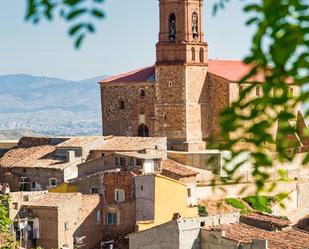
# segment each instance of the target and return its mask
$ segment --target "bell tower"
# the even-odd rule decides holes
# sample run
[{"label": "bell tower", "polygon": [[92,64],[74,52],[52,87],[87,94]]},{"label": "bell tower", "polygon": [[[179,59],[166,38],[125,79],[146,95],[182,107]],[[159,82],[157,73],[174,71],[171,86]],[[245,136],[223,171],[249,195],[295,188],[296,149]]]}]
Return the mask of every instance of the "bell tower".
[{"label": "bell tower", "polygon": [[205,144],[203,141],[201,116],[203,105],[203,91],[207,74],[208,62],[208,44],[204,41],[202,12],[203,6],[203,0],[159,0],[160,12],[160,27],[159,40],[156,46],[156,96],[157,100],[155,109],[156,113],[155,131],[157,136],[163,136],[168,137],[169,149],[175,150],[192,151],[205,149]]},{"label": "bell tower", "polygon": [[180,64],[202,64],[207,65],[207,43],[204,42],[204,38],[202,16],[203,0],[159,0],[160,4],[160,26],[159,41],[156,46],[157,64],[177,63]]}]

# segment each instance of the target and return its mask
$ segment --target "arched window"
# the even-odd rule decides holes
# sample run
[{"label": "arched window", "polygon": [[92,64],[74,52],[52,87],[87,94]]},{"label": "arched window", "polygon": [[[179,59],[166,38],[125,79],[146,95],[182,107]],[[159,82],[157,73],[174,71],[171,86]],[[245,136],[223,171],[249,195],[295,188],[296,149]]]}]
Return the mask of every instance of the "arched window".
[{"label": "arched window", "polygon": [[174,13],[172,13],[171,15],[170,13],[169,20],[169,40],[173,42],[175,41],[176,37],[176,17]]},{"label": "arched window", "polygon": [[140,110],[140,114],[145,114],[145,109],[142,107]]},{"label": "arched window", "polygon": [[123,110],[124,108],[124,101],[120,100],[119,103],[119,109]]},{"label": "arched window", "polygon": [[192,61],[195,61],[195,49],[193,46],[191,49],[192,57]]},{"label": "arched window", "polygon": [[138,136],[141,137],[149,137],[149,131],[148,127],[144,124],[141,124],[138,128]]},{"label": "arched window", "polygon": [[203,63],[204,61],[204,50],[205,49],[201,48],[199,53],[200,61],[201,62]]},{"label": "arched window", "polygon": [[192,32],[194,40],[196,38],[198,38],[198,16],[196,12],[195,11],[192,15]]},{"label": "arched window", "polygon": [[145,96],[145,90],[144,89],[140,89],[139,94],[141,98],[144,98]]}]

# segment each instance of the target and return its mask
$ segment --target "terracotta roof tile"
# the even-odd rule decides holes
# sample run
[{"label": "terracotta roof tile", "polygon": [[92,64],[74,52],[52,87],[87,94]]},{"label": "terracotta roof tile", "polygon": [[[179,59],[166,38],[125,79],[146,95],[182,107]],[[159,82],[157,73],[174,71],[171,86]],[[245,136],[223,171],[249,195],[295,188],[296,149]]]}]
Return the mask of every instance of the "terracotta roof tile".
[{"label": "terracotta roof tile", "polygon": [[73,148],[86,146],[87,145],[101,140],[103,143],[104,137],[100,136],[86,136],[84,137],[72,137],[70,138],[66,141],[57,145],[58,148],[68,147]]},{"label": "terracotta roof tile", "polygon": [[198,172],[194,171],[175,161],[170,159],[165,159],[167,160],[163,160],[162,169],[162,174],[169,173],[175,174],[181,177],[197,176]]},{"label": "terracotta roof tile", "polygon": [[253,239],[264,240],[268,240],[268,249],[303,249],[309,247],[309,233],[293,228],[289,228],[283,231],[268,231],[250,226],[246,224],[240,223],[234,223],[236,224],[222,225],[217,226],[210,228],[205,228],[205,230],[213,230],[215,231],[222,230],[226,231],[224,237],[228,239],[245,243],[251,243]]},{"label": "terracotta roof tile", "polygon": [[32,200],[26,203],[24,203],[25,206],[30,207],[59,207],[66,203],[66,202],[71,200],[77,196],[82,194],[78,193],[53,193],[49,192],[44,194],[43,194]]},{"label": "terracotta roof tile", "polygon": [[43,146],[27,147],[29,148],[21,147],[17,147],[7,152],[0,160],[0,167],[10,168],[15,167],[19,167],[28,168],[32,167],[45,168],[52,168],[61,169],[65,168],[71,164],[67,163],[63,158],[59,158],[55,157],[55,146],[51,145],[41,145]]},{"label": "terracotta roof tile", "polygon": [[146,81],[152,82],[154,81],[155,69],[154,65],[149,67],[147,67],[139,69],[115,76],[99,81],[99,83],[112,83],[119,82],[123,83],[128,82],[148,82]]},{"label": "terracotta roof tile", "polygon": [[156,144],[161,142],[167,138],[157,137],[123,137],[119,136],[117,137],[112,137],[108,139],[105,140],[105,142],[95,148],[94,149],[94,150],[107,151],[118,151],[116,152],[125,151],[138,151],[150,148]]}]

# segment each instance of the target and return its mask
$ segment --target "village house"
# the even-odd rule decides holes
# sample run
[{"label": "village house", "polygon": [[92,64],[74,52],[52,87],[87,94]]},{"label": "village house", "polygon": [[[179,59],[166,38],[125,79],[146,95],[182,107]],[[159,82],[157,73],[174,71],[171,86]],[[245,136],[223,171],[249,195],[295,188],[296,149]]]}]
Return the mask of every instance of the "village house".
[{"label": "village house", "polygon": [[118,168],[132,170],[141,170],[146,173],[160,172],[162,161],[167,158],[167,142],[166,138],[156,137],[147,138],[139,137],[120,137],[108,136],[110,137],[105,137],[104,142],[95,147],[91,150],[89,160],[78,165],[78,176],[81,176],[106,170]]},{"label": "village house", "polygon": [[[132,249],[228,249],[238,248],[251,249],[276,249],[280,248],[303,249],[309,247],[309,233],[290,226],[290,222],[281,218],[257,213],[241,216],[237,213],[222,214],[212,215],[205,217],[187,219],[179,218],[144,231],[129,235],[129,248]],[[157,243],[150,243],[155,240]]]},{"label": "village house", "polygon": [[13,191],[30,191],[44,190],[55,187],[60,184],[69,180],[77,177],[78,173],[77,165],[87,160],[89,155],[89,151],[103,141],[104,137],[86,137],[64,138],[42,138],[24,137],[19,140],[17,146],[8,151],[0,160],[0,182],[9,184],[10,190]]},{"label": "village house", "polygon": [[13,222],[13,226],[17,240],[21,241],[21,246],[28,248],[34,248],[38,246],[47,249],[57,248],[66,249],[79,247],[80,248],[94,248],[100,245],[102,238],[102,210],[101,201],[99,195],[83,195],[79,193],[52,193],[36,191],[37,192],[17,192],[9,194],[12,200],[9,211],[9,215]]}]

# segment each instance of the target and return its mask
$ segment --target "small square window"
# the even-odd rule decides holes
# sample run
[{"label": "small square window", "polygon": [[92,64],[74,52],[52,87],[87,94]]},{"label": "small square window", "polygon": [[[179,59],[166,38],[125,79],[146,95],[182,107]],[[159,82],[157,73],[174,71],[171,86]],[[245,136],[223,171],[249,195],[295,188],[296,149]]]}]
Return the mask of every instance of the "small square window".
[{"label": "small square window", "polygon": [[205,221],[202,221],[200,224],[201,227],[205,227]]},{"label": "small square window", "polygon": [[12,203],[13,209],[18,210],[18,204],[19,203],[16,202]]},{"label": "small square window", "polygon": [[96,187],[91,187],[91,194],[98,194],[98,188]]},{"label": "small square window", "polygon": [[143,160],[139,159],[136,159],[136,165],[138,166],[142,166],[143,164]]},{"label": "small square window", "polygon": [[116,225],[117,223],[117,213],[107,213],[107,225]]},{"label": "small square window", "polygon": [[50,178],[49,181],[49,185],[52,189],[52,187],[56,187],[57,185],[57,179],[55,178]]},{"label": "small square window", "polygon": [[26,202],[30,201],[29,200],[29,195],[24,195],[23,197],[23,201]]},{"label": "small square window", "polygon": [[140,187],[142,192],[144,189],[143,185],[140,185],[142,186]]}]

